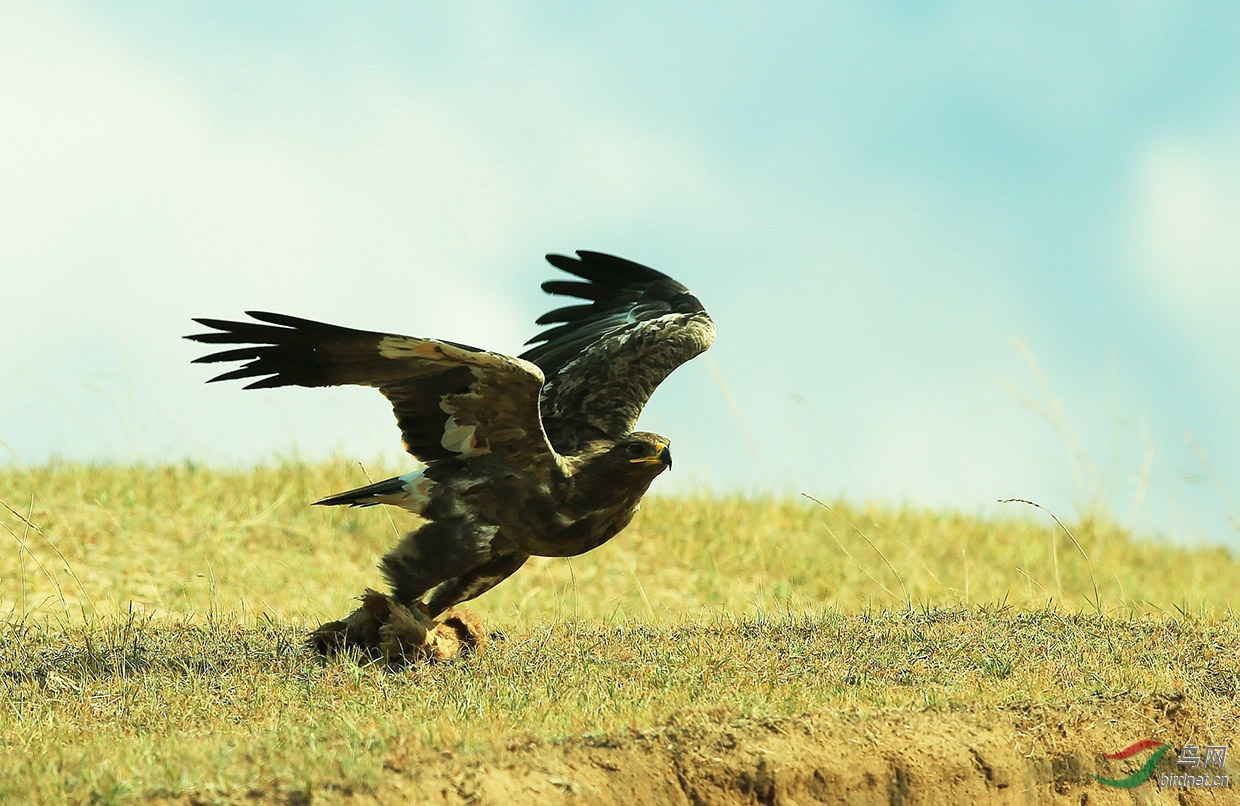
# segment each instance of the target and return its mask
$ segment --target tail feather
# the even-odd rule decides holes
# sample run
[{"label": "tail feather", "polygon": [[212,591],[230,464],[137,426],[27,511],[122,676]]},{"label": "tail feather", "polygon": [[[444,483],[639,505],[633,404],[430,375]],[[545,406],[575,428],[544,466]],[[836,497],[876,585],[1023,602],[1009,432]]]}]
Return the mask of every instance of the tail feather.
[{"label": "tail feather", "polygon": [[352,507],[364,507],[379,504],[393,504],[400,505],[410,496],[407,487],[408,479],[401,477],[395,477],[315,501],[314,505],[330,506],[345,505]]}]

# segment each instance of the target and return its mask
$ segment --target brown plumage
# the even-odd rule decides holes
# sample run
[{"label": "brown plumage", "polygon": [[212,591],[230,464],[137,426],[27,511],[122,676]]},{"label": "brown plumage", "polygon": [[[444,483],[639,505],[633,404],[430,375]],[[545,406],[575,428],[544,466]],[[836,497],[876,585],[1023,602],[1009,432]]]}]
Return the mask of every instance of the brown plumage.
[{"label": "brown plumage", "polygon": [[[581,280],[544,282],[546,292],[587,300],[543,315],[537,323],[554,325],[529,340],[536,345],[517,358],[450,342],[350,329],[279,314],[249,311],[254,322],[195,319],[214,331],[186,337],[202,343],[241,345],[199,358],[196,362],[245,362],[211,381],[256,377],[246,388],[355,384],[376,387],[392,404],[407,452],[427,465],[421,470],[324,499],[318,504],[361,506],[392,503],[428,520],[390,551],[380,563],[398,609],[414,608],[430,618],[485,592],[516,571],[531,556],[574,556],[599,546],[627,526],[652,480],[672,463],[666,437],[632,430],[653,389],[676,367],[710,347],[715,326],[698,300],[682,285],[653,269],[610,255],[579,250],[576,257],[549,254],[548,261]],[[320,649],[357,641],[362,629],[348,620],[320,628]],[[324,629],[339,624],[338,635]]]}]

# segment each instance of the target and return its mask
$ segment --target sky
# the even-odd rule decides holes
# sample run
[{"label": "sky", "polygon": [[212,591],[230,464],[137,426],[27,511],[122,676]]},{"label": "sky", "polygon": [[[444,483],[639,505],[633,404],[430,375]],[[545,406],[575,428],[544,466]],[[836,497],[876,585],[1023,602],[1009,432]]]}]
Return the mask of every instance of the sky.
[{"label": "sky", "polygon": [[203,348],[179,338],[198,329],[189,318],[267,309],[372,330],[437,337],[516,354],[552,301],[537,286],[554,275],[543,254],[593,248],[646,263],[684,281],[707,306],[719,329],[713,350],[674,373],[646,408],[640,427],[670,436],[677,462],[656,491],[773,492],[1025,518],[997,499],[1032,498],[1068,520],[1099,512],[1142,535],[1240,546],[1240,47],[1240,5],[1231,2],[503,3],[1,2],[0,29],[0,463],[30,465],[51,461],[246,463],[336,457],[409,466],[387,404],[373,389],[242,391],[239,384],[203,385],[211,369],[189,363]]}]

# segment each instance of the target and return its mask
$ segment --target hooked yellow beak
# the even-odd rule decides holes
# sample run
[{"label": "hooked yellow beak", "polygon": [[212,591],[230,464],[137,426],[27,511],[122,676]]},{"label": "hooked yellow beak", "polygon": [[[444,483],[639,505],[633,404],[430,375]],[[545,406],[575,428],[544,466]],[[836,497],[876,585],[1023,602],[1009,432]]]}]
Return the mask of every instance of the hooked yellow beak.
[{"label": "hooked yellow beak", "polygon": [[670,469],[672,466],[672,458],[669,446],[663,444],[655,454],[650,456],[632,459],[631,462],[638,463],[662,464]]},{"label": "hooked yellow beak", "polygon": [[667,466],[670,471],[672,465],[672,457],[669,445],[664,445],[660,450],[656,456],[657,459]]}]

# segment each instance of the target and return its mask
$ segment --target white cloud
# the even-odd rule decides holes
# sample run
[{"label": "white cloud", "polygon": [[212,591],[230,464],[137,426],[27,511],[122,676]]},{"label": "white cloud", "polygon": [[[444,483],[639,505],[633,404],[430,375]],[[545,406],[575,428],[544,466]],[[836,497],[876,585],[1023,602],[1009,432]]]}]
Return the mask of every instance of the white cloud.
[{"label": "white cloud", "polygon": [[[649,200],[698,215],[729,197],[692,149],[676,137],[555,92],[553,66],[569,85],[574,73],[530,58],[524,63],[546,79],[530,88],[529,104],[510,108],[470,104],[441,81],[419,84],[372,67],[343,74],[327,88],[305,86],[279,53],[264,83],[232,89],[278,105],[267,115],[237,117],[205,87],[112,38],[105,30],[50,6],[6,7],[0,14],[0,93],[6,111],[0,135],[0,254],[6,298],[18,301],[1,321],[3,385],[25,391],[0,403],[1,437],[25,460],[38,460],[48,451],[120,458],[207,448],[207,454],[251,459],[292,444],[373,446],[378,442],[362,424],[355,442],[319,436],[334,422],[382,420],[374,429],[395,444],[383,400],[370,405],[343,391],[297,407],[241,394],[234,408],[200,385],[208,370],[186,364],[199,350],[177,338],[194,328],[190,316],[233,316],[245,309],[273,309],[348,324],[438,336],[512,351],[532,332],[527,313],[512,303],[512,287],[533,288],[542,248],[596,247],[576,234],[615,231],[651,216]],[[322,105],[338,108],[326,130],[311,129]],[[515,48],[506,38],[482,39],[474,47]],[[503,278],[519,265],[524,276],[520,284]],[[508,128],[542,136],[513,138]]]},{"label": "white cloud", "polygon": [[1235,134],[1202,142],[1189,139],[1165,139],[1151,144],[1140,154],[1137,164],[1137,209],[1135,227],[1136,256],[1152,295],[1176,321],[1177,327],[1197,335],[1205,344],[1229,338],[1234,347],[1240,328],[1240,224],[1240,129]]}]

